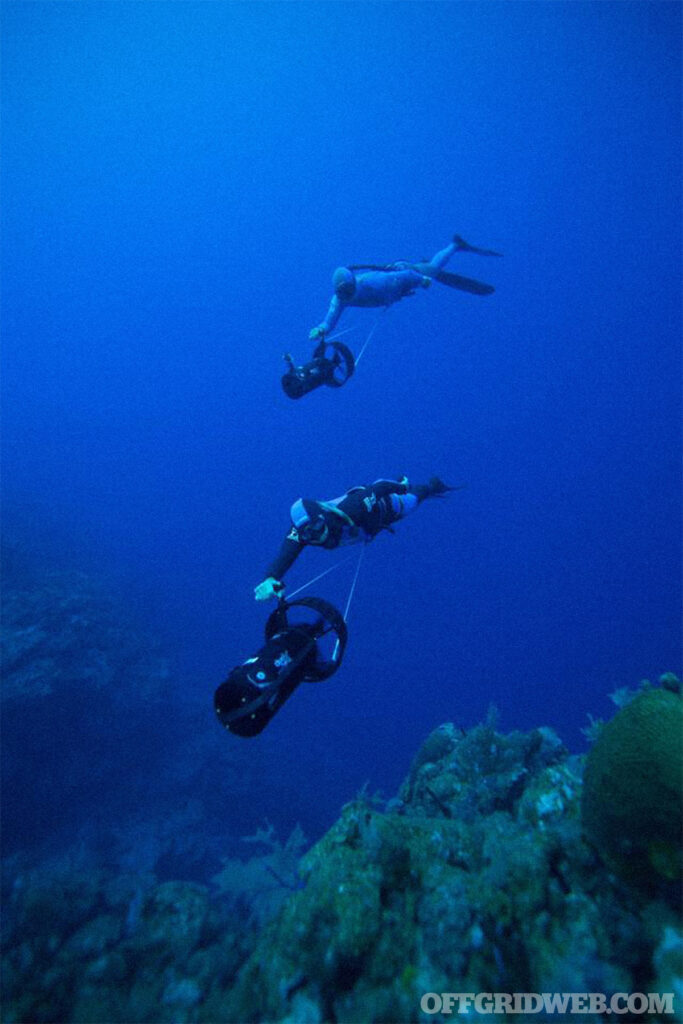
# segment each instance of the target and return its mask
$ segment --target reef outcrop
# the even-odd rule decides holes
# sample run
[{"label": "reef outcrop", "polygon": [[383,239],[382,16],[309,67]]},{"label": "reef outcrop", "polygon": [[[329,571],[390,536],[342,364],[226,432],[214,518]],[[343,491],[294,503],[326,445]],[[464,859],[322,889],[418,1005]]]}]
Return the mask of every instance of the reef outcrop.
[{"label": "reef outcrop", "polygon": [[570,755],[552,729],[502,734],[493,715],[467,733],[448,723],[433,732],[420,747],[397,796],[387,801],[364,790],[343,808],[336,824],[301,857],[301,832],[280,844],[269,827],[251,839],[265,848],[240,865],[228,859],[211,885],[180,881],[53,867],[30,872],[7,871],[3,1021],[156,1022],[406,1022],[441,1019],[421,1008],[422,997],[429,992],[670,992],[679,1013],[683,1003],[681,910],[678,890],[664,877],[646,893],[635,890],[605,864],[583,834],[581,815],[583,757]]}]

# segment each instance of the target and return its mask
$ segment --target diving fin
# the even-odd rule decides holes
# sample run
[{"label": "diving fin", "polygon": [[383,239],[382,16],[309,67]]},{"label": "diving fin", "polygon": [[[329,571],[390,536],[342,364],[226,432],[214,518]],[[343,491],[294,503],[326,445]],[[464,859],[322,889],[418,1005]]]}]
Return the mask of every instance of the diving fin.
[{"label": "diving fin", "polygon": [[453,237],[453,242],[456,244],[459,251],[465,251],[481,255],[489,256],[502,257],[503,254],[493,250],[477,247],[472,245],[466,241],[460,236],[456,234]]},{"label": "diving fin", "polygon": [[488,295],[495,291],[494,286],[441,269],[431,275],[439,282],[456,289],[479,295]]},{"label": "diving fin", "polygon": [[435,476],[430,479],[428,485],[430,496],[442,496],[449,492],[465,489],[468,485],[464,484],[452,486],[445,484],[439,477]]}]

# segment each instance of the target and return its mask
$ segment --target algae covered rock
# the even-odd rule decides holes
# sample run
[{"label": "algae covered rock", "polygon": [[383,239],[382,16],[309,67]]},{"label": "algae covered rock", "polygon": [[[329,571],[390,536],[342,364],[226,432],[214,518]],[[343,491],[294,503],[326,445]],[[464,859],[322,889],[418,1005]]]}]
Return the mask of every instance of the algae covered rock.
[{"label": "algae covered rock", "polygon": [[261,935],[220,1007],[221,1019],[247,1021],[302,1021],[377,1022],[426,1020],[419,1003],[424,992],[534,992],[571,991],[649,990],[648,946],[636,915],[619,900],[620,887],[596,868],[596,859],[580,836],[580,762],[569,755],[551,729],[501,735],[492,716],[469,732],[442,725],[424,741],[397,798],[382,807],[365,792],[344,807],[339,821],[301,860],[302,888],[292,894]]},{"label": "algae covered rock", "polygon": [[[235,860],[227,858],[211,889],[197,882],[95,872],[24,871],[14,878],[4,930],[3,1020],[171,1024],[215,1024],[219,1021],[289,1024],[418,1022],[438,1019],[420,1005],[424,993],[672,992],[680,1019],[682,922],[679,907],[658,889],[654,899],[642,899],[601,863],[580,832],[582,758],[569,754],[551,729],[501,734],[491,716],[467,733],[448,724],[431,733],[418,752],[398,797],[385,801],[363,789],[324,836],[301,857],[300,830],[281,844],[270,825],[248,839],[266,847],[254,857],[261,885],[279,885],[282,898],[263,916],[256,912],[260,897],[246,870],[229,879]],[[642,693],[623,710],[640,722],[639,700],[655,700],[656,742],[665,742],[670,704],[660,705],[662,698],[681,700],[672,689]],[[616,802],[628,802],[637,772],[628,767],[626,790],[611,793]],[[616,734],[613,759],[625,742],[616,718],[604,732]],[[667,793],[666,770],[652,776]],[[656,752],[655,736],[648,737],[649,756]]]},{"label": "algae covered rock", "polygon": [[682,837],[683,833],[683,700],[679,692],[666,688],[654,688],[643,691],[619,711],[603,728],[586,761],[582,802],[582,822],[585,835],[611,869],[626,881],[640,888],[650,889],[663,879],[674,881],[680,878],[683,865]]}]

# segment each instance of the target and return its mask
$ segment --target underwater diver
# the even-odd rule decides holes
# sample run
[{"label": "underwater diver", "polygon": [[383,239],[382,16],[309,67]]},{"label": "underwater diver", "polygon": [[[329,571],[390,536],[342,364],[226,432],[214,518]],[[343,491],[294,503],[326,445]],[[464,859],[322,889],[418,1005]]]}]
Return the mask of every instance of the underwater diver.
[{"label": "underwater diver", "polygon": [[404,476],[401,481],[381,479],[368,486],[356,486],[338,498],[328,501],[298,499],[290,509],[292,527],[283,542],[280,552],[267,571],[266,577],[254,590],[256,600],[263,601],[273,597],[282,598],[284,594],[283,576],[306,546],[311,545],[332,549],[343,545],[371,540],[384,528],[392,532],[392,524],[405,517],[427,498],[444,496],[448,492],[459,488],[449,487],[437,477],[432,477],[427,484],[410,485]]},{"label": "underwater diver", "polygon": [[309,339],[324,339],[326,334],[333,330],[347,306],[368,307],[387,307],[406,296],[413,295],[418,287],[428,288],[433,279],[454,288],[481,295],[493,293],[494,289],[491,285],[445,271],[444,267],[453,255],[459,251],[494,256],[503,255],[494,251],[475,247],[456,234],[450,244],[436,253],[430,261],[415,262],[398,261],[386,266],[364,265],[353,265],[336,268],[332,278],[334,293],[324,320],[310,331]]}]

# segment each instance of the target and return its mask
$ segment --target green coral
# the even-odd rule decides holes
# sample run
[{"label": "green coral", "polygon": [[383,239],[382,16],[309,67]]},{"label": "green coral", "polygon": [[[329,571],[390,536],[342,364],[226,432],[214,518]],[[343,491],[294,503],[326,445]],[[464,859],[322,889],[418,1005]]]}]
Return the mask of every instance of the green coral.
[{"label": "green coral", "polygon": [[640,888],[650,889],[662,879],[680,879],[683,862],[681,839],[683,829],[681,792],[683,787],[683,701],[680,694],[670,689],[651,688],[643,691],[625,706],[603,728],[586,761],[582,802],[583,832],[610,868],[626,881]]}]

